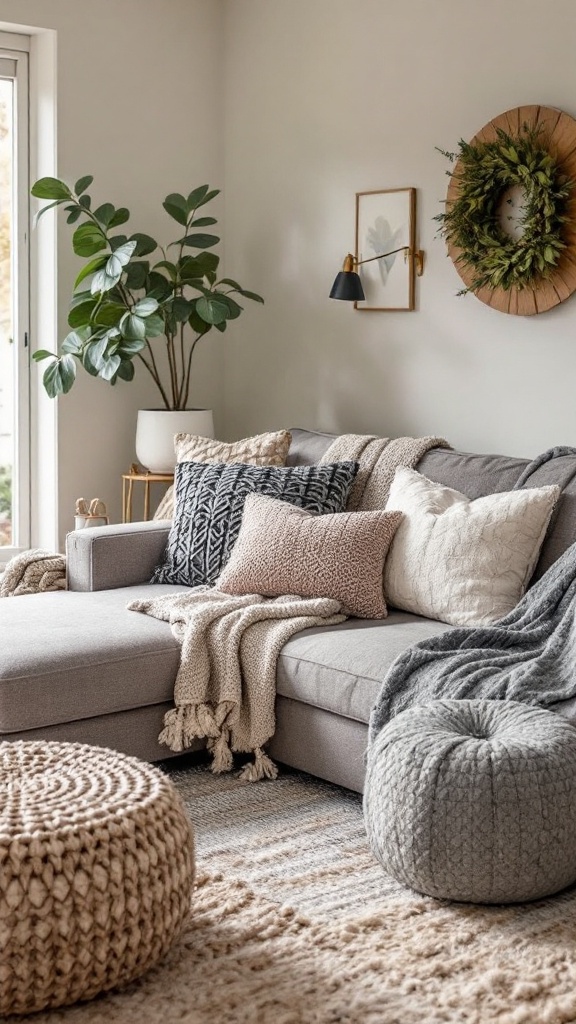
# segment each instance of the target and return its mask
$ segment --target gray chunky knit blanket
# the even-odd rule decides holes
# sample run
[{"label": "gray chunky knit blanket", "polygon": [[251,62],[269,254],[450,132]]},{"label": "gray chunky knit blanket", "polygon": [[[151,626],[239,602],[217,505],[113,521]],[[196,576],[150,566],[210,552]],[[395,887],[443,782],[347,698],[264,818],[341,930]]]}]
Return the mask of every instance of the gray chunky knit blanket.
[{"label": "gray chunky knit blanket", "polygon": [[[576,544],[573,544],[528,591],[508,616],[489,626],[458,628],[421,642],[403,652],[392,665],[384,681],[370,719],[369,746],[386,723],[409,706],[441,698],[466,699],[505,699],[547,707],[576,696]],[[545,464],[568,455],[576,455],[576,447],[557,446],[547,450],[528,463],[515,484],[515,489],[533,485],[532,478]],[[554,474],[554,481],[564,486],[572,479],[573,467],[571,463]]]},{"label": "gray chunky knit blanket", "polygon": [[386,677],[370,720],[370,745],[387,721],[410,706],[440,698],[455,699],[483,698],[511,700],[546,707],[576,695],[576,544],[573,544],[525,595],[508,615],[493,625],[474,628],[458,628],[421,642],[408,649],[395,660]]}]

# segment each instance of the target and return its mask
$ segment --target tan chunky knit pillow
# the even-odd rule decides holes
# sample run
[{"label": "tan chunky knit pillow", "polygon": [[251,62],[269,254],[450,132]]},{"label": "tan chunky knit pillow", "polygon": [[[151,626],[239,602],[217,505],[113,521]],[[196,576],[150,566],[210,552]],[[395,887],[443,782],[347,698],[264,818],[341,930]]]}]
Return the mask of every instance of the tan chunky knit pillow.
[{"label": "tan chunky knit pillow", "polygon": [[[205,437],[183,433],[176,434],[174,440],[175,450],[177,462],[191,461],[205,463],[242,463],[260,466],[284,466],[291,441],[291,433],[285,429],[274,432],[270,432],[228,443]],[[154,515],[154,519],[172,519],[174,514],[174,501],[173,490],[171,486],[161,501]]]},{"label": "tan chunky knit pillow", "polygon": [[387,614],[382,581],[385,556],[403,514],[396,512],[373,511],[315,515],[283,501],[253,493],[246,498],[239,535],[229,560],[215,584],[217,589],[232,594],[256,593],[266,596],[293,594],[308,597],[329,597],[341,602],[345,613],[364,618],[384,618]]}]

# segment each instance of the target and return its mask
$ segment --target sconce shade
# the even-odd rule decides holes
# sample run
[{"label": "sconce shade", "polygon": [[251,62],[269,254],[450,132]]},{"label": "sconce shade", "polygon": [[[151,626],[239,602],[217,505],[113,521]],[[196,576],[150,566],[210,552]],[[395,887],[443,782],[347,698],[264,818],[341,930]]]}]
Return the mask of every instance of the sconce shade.
[{"label": "sconce shade", "polygon": [[330,293],[330,298],[339,299],[347,301],[361,301],[365,299],[365,295],[359,275],[355,272],[351,271],[340,271],[337,275]]}]

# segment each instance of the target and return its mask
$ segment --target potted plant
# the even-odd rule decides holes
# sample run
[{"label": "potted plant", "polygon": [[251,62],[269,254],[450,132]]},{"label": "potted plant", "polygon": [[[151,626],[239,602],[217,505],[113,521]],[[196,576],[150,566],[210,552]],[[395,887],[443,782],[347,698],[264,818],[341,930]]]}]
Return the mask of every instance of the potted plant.
[{"label": "potted plant", "polygon": [[[229,321],[238,318],[243,310],[234,296],[262,302],[262,298],[229,278],[218,278],[219,256],[211,250],[221,238],[204,230],[218,223],[214,217],[197,214],[220,192],[204,184],[185,195],[170,193],[163,202],[164,211],[180,226],[179,237],[163,248],[150,235],[137,232],[129,235],[116,231],[131,217],[128,209],[107,202],[94,207],[88,190],[94,177],[84,175],[72,188],[58,178],[42,177],[32,187],[32,196],[49,201],[38,213],[63,205],[70,225],[80,221],[72,236],[73,253],[87,260],[76,279],[68,316],[70,331],[61,343],[59,355],[40,348],[32,357],[37,361],[50,359],[43,376],[43,385],[51,398],[68,392],[74,384],[78,363],[90,374],[114,384],[133,380],[137,360],[151,376],[161,397],[162,409],[140,411],[137,432],[137,456],[146,467],[160,473],[174,466],[173,434],[181,430],[212,435],[211,410],[189,410],[192,360],[198,342],[213,328],[224,333]],[[166,442],[161,443],[157,416],[170,419]]]}]

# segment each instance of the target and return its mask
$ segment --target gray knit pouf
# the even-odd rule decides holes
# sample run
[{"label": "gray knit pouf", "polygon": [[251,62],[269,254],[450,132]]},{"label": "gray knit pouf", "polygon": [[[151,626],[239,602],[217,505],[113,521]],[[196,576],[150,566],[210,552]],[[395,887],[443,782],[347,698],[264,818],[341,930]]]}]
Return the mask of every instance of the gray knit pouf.
[{"label": "gray knit pouf", "polygon": [[387,873],[418,891],[436,897],[479,903],[508,903],[532,900],[556,893],[576,880],[576,729],[558,714],[515,702],[492,700],[439,700],[403,711],[381,730],[369,750],[364,799],[365,821],[371,848]]}]

